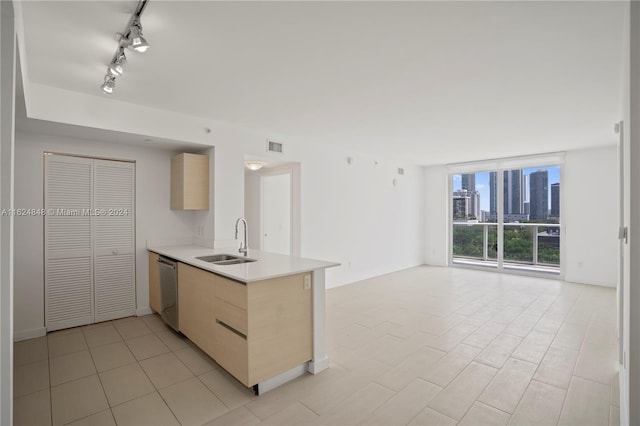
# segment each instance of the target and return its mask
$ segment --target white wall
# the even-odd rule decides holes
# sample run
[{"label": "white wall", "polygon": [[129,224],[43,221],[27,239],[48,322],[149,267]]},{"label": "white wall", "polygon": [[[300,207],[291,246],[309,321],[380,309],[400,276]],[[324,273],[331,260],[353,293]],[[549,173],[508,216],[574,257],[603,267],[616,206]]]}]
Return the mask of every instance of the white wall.
[{"label": "white wall", "polygon": [[[423,220],[422,197],[424,180],[422,168],[405,164],[400,164],[385,158],[375,158],[362,154],[346,152],[328,145],[304,144],[284,141],[284,155],[272,155],[280,161],[300,162],[301,180],[301,256],[339,262],[341,266],[327,270],[327,288],[333,287],[422,264],[423,256]],[[265,156],[265,138],[256,134],[255,138],[247,139],[245,147],[247,155]],[[397,167],[405,167],[405,176],[397,175]],[[347,163],[347,157],[353,157],[352,165]],[[393,186],[394,177],[398,184]]]},{"label": "white wall", "polygon": [[630,33],[628,51],[630,55],[628,74],[625,79],[625,101],[623,109],[629,124],[625,141],[625,153],[628,153],[627,161],[629,174],[628,203],[626,203],[625,214],[628,221],[630,232],[629,244],[625,250],[627,266],[624,276],[629,278],[625,285],[624,349],[627,361],[621,372],[621,408],[629,408],[621,414],[621,420],[627,420],[630,425],[640,424],[640,355],[640,184],[640,22],[640,4],[636,2],[630,2],[629,11]]},{"label": "white wall", "polygon": [[[562,196],[561,209],[562,222],[566,230],[563,260],[566,281],[615,287],[617,282],[617,261],[618,245],[617,238],[618,216],[618,205],[617,151],[615,146],[566,152],[561,185]],[[426,238],[425,263],[431,265],[446,266],[448,258],[448,246],[447,209],[449,201],[447,168],[441,167],[427,167],[425,173],[426,215]]]},{"label": "white wall", "polygon": [[[15,86],[16,52],[16,38],[14,24],[14,15],[12,2],[0,2],[0,152],[0,209],[13,209],[14,198],[13,184],[14,160]],[[13,404],[13,260],[14,224],[12,216],[0,216],[0,424],[6,425],[13,424],[12,408]]]},{"label": "white wall", "polygon": [[249,224],[248,231],[249,248],[261,250],[261,230],[260,226],[261,220],[261,178],[262,174],[260,172],[245,170],[245,187],[244,216]]},{"label": "white wall", "polygon": [[562,259],[565,269],[565,281],[616,287],[618,278],[618,228],[619,224],[618,173],[617,147],[612,146],[593,149],[570,151],[566,153],[561,185],[562,196],[561,211],[562,221],[565,227],[566,242],[564,255]]},{"label": "white wall", "polygon": [[449,242],[448,220],[449,204],[450,197],[448,193],[449,189],[448,176],[447,170],[445,166],[435,166],[425,168],[425,233],[423,237],[425,240],[425,264],[436,266],[445,266],[448,264]]},{"label": "white wall", "polygon": [[[156,240],[191,237],[194,223],[194,212],[170,210],[170,160],[175,153],[156,149],[76,139],[19,131],[16,136],[16,155],[15,202],[16,208],[43,208],[43,152],[47,151],[136,161],[136,289],[138,310],[145,313],[148,309],[148,256],[145,248],[147,240]],[[15,277],[14,326],[17,340],[42,334],[44,325],[43,217],[20,217],[15,219]]]}]

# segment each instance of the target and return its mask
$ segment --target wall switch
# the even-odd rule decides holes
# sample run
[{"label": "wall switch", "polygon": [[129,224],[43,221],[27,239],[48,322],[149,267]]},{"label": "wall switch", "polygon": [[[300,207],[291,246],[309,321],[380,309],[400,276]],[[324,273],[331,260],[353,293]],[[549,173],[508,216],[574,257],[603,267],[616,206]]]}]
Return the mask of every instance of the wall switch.
[{"label": "wall switch", "polygon": [[305,290],[309,290],[311,287],[311,276],[309,275],[305,275],[304,278],[304,288]]}]

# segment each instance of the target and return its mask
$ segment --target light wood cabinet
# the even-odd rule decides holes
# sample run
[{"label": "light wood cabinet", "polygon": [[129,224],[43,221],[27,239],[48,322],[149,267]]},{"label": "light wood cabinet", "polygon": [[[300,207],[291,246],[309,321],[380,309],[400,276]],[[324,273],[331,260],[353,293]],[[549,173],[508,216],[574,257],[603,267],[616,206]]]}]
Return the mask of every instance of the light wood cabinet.
[{"label": "light wood cabinet", "polygon": [[215,275],[211,273],[182,263],[178,263],[178,304],[179,328],[189,339],[215,359],[216,355],[215,330],[216,321],[215,316]]},{"label": "light wood cabinet", "polygon": [[173,157],[171,165],[171,210],[209,210],[209,157],[204,155],[184,153]]},{"label": "light wood cabinet", "polygon": [[310,281],[310,273],[289,276],[245,284],[235,282],[220,276],[216,276],[216,318],[217,362],[247,386],[252,386],[312,359],[312,306],[311,289],[304,286],[305,274]]},{"label": "light wood cabinet", "polygon": [[155,312],[159,314],[161,313],[161,304],[160,281],[159,270],[157,262],[159,258],[158,254],[153,252],[149,252],[149,305],[151,309]]},{"label": "light wood cabinet", "polygon": [[312,314],[312,294],[310,285],[311,273],[305,273],[244,284],[179,262],[178,266],[179,310],[179,330],[214,359],[224,368],[246,386],[250,387],[311,360],[313,347]]}]

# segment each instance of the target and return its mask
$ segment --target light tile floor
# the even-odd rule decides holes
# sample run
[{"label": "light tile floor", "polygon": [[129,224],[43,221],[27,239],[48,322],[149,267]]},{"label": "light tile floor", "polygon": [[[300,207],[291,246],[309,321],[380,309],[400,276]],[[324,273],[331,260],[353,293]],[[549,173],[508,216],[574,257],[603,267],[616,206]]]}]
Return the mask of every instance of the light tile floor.
[{"label": "light tile floor", "polygon": [[156,315],[125,319],[50,333],[45,337],[14,344],[14,424],[151,425],[177,424],[246,425],[386,425],[401,424],[424,425],[554,425],[617,425],[619,421],[616,334],[616,301],[613,289],[518,276],[451,268],[418,267],[327,291],[327,342],[331,368],[316,376],[306,375],[257,398],[187,340],[166,327]]}]

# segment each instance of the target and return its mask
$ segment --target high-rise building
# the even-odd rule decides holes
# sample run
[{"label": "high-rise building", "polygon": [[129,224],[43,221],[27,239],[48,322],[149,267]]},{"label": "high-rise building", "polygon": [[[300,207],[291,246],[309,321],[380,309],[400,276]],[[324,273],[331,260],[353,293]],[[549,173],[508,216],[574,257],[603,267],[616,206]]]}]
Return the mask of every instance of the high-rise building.
[{"label": "high-rise building", "polygon": [[545,170],[539,170],[530,174],[530,220],[546,220],[549,214],[548,207],[548,172]]},{"label": "high-rise building", "polygon": [[470,196],[466,190],[462,190],[454,192],[453,196],[452,215],[454,220],[467,220],[470,215]]},{"label": "high-rise building", "polygon": [[552,183],[551,186],[551,209],[550,216],[556,218],[560,217],[560,183]]},{"label": "high-rise building", "polygon": [[519,169],[515,170],[504,171],[504,180],[503,184],[504,194],[504,214],[515,215],[524,214],[524,197],[523,199],[524,187],[523,170]]},{"label": "high-rise building", "polygon": [[470,192],[472,192],[476,191],[475,180],[475,174],[462,174],[462,178],[461,189],[466,190]]},{"label": "high-rise building", "polygon": [[490,204],[489,217],[491,221],[497,221],[497,172],[490,172],[489,180],[490,192]]},{"label": "high-rise building", "polygon": [[480,194],[476,191],[468,191],[464,189],[453,192],[453,218],[457,220],[481,220],[480,201]]},{"label": "high-rise building", "polygon": [[480,199],[480,193],[477,191],[473,191],[471,192],[470,193],[470,199],[471,203],[470,208],[470,215],[474,217],[479,220],[480,218],[481,220]]}]

